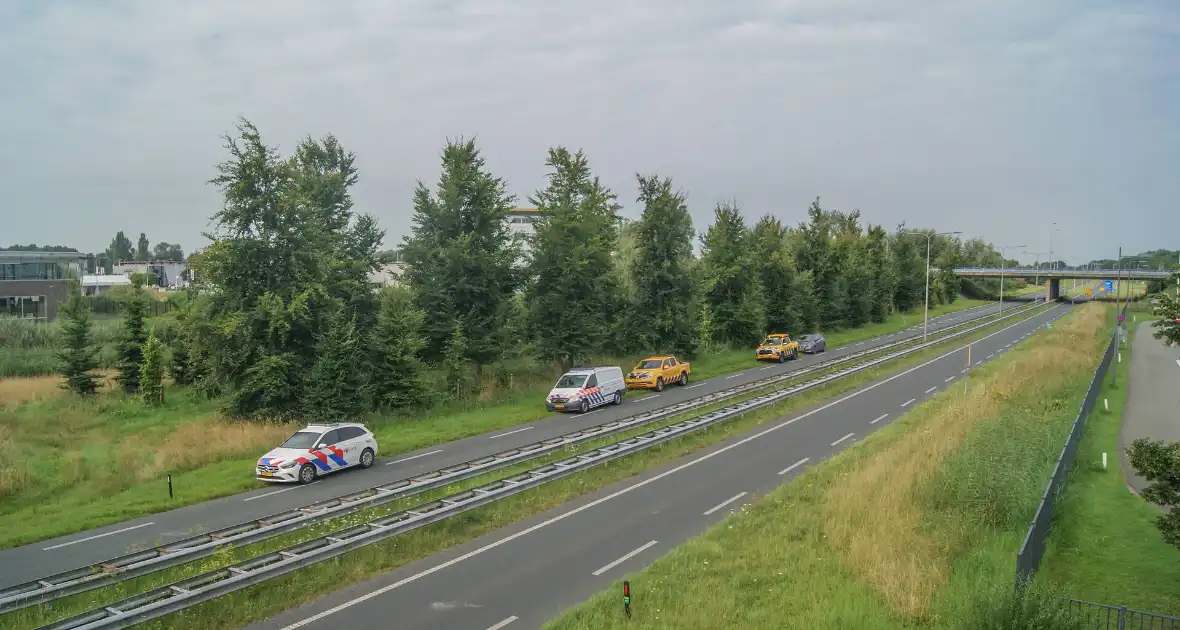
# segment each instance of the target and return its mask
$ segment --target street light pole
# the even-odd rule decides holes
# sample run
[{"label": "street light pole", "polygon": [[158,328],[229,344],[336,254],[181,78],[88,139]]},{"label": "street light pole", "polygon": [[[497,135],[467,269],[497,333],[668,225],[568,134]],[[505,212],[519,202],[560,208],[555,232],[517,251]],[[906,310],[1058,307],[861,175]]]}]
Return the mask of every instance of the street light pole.
[{"label": "street light pole", "polygon": [[954,235],[961,234],[961,231],[936,233],[932,232],[924,234],[919,232],[918,234],[926,236],[927,242],[926,271],[926,280],[924,302],[923,335],[923,343],[927,338],[929,301],[930,268],[931,266],[931,254],[932,238],[937,235]]},{"label": "street light pole", "polygon": [[[1007,249],[1017,249],[1025,247],[1024,245],[1012,246],[1000,247],[1001,255],[1001,280],[999,300],[999,311],[1002,315],[1003,301],[1004,275],[1004,268]],[[1046,296],[1046,301],[1047,303],[1048,294]]]}]

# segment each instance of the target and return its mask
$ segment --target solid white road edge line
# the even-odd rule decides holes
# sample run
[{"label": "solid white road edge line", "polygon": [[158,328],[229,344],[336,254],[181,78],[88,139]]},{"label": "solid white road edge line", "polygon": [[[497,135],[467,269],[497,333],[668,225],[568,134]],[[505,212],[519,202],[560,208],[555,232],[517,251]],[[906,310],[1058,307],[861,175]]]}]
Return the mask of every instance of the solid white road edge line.
[{"label": "solid white road edge line", "polygon": [[870,422],[870,424],[875,424],[880,421],[888,417],[890,415],[887,413],[885,413]]},{"label": "solid white road edge line", "polygon": [[401,463],[408,461],[435,454],[442,452],[442,449],[436,449],[438,450],[431,451],[424,453],[407,457],[392,461],[386,463],[385,465],[391,465]]},{"label": "solid white road edge line", "polygon": [[149,526],[154,524],[154,522],[148,522],[139,525],[127,527],[109,532],[88,537],[44,548],[43,551],[47,551],[64,547],[104,537],[129,531]]},{"label": "solid white road edge line", "polygon": [[809,458],[803,458],[797,462],[778,472],[777,475],[784,475],[789,472],[809,461]]},{"label": "solid white road edge line", "polygon": [[489,627],[487,630],[499,630],[505,627],[519,618],[516,616],[511,616]]},{"label": "solid white road edge line", "polygon": [[533,429],[533,426],[530,426],[491,436],[487,439],[495,439]]},{"label": "solid white road edge line", "polygon": [[703,515],[710,515],[723,508],[733,502],[738,500],[747,495],[747,492],[744,491],[726,500],[704,512]]},{"label": "solid white road edge line", "polygon": [[[672,475],[809,417],[862,395],[888,383],[949,357],[966,349],[969,344],[951,350],[941,355],[798,416],[785,421],[680,465],[550,518],[525,529],[493,541],[483,546],[412,575],[284,627],[280,630],[294,630],[314,623],[327,617],[450,567],[585,511],[606,502]],[[1027,319],[1015,323],[970,343],[977,343],[1001,334],[1015,327],[1029,323]],[[1048,313],[1064,305],[1058,304],[1043,312]]]},{"label": "solid white road edge line", "polygon": [[599,576],[609,570],[644,551],[658,543],[656,540],[652,540],[636,549],[597,570],[591,574],[595,576]]}]

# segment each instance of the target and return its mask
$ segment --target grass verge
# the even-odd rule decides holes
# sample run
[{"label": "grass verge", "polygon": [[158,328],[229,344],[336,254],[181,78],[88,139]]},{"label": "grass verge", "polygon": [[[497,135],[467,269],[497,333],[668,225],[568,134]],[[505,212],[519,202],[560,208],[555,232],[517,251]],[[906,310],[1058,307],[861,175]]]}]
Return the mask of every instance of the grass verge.
[{"label": "grass verge", "polygon": [[[289,575],[152,623],[159,627],[182,628],[195,626],[234,627],[270,616],[293,605],[319,597],[331,591],[432,554],[559,505],[570,500],[754,428],[862,386],[867,383],[946,351],[946,346],[925,351],[890,366],[882,366],[805,393],[774,406],[635,455],[618,460],[427,527],[317,565],[314,578],[305,573]],[[30,628],[125,597],[333,531],[416,503],[505,476],[539,464],[535,461],[522,467],[479,478],[309,528],[254,545],[224,551],[212,557],[156,574],[0,617],[7,628]],[[621,438],[617,437],[591,444],[550,456],[553,460]],[[977,338],[1014,323],[1006,320],[970,336]]]},{"label": "grass verge", "polygon": [[[1068,486],[1056,510],[1056,528],[1052,543],[1041,565],[1041,575],[1059,584],[1068,597],[1180,617],[1180,555],[1175,548],[1163,542],[1154,523],[1161,511],[1129,491],[1120,461],[1120,430],[1126,398],[1132,344],[1130,339],[1122,350],[1124,361],[1117,364],[1117,384],[1112,386],[1108,377],[1100,397],[1109,400],[1110,410],[1106,412],[1100,404],[1087,421]],[[1130,335],[1151,334],[1150,324],[1145,321],[1142,328],[1131,327]],[[1108,468],[1104,471],[1101,464],[1103,452],[1108,456]]]},{"label": "grass verge", "polygon": [[[90,401],[55,395],[57,377],[18,380],[10,389],[0,384],[0,392],[22,392],[33,401],[9,407],[0,398],[0,425],[7,439],[0,447],[24,455],[14,462],[13,474],[0,478],[0,549],[47,539],[257,488],[260,484],[249,473],[258,456],[281,441],[295,427],[272,423],[230,423],[216,412],[216,404],[187,390],[170,389],[165,407],[151,408],[113,392]],[[377,436],[383,454],[396,454],[533,422],[551,415],[539,403],[553,381],[534,379],[481,400],[459,401],[422,412],[375,414],[363,419]],[[750,350],[725,350],[693,362],[695,381],[752,367]],[[893,315],[887,322],[833,334],[828,340],[832,347],[903,330],[914,323],[913,316]],[[985,304],[978,301],[962,300],[932,309],[931,317]],[[166,474],[173,474],[174,497],[169,498]],[[204,448],[211,438],[221,445],[215,449]]]},{"label": "grass verge", "polygon": [[622,618],[616,584],[547,624],[547,630],[626,628],[710,629],[715,628],[1073,628],[1052,588],[1040,586],[1021,601],[1013,596],[1015,554],[1110,331],[1107,309],[1088,304],[994,362],[975,370],[967,395],[959,387],[941,393],[882,430],[729,517],[703,535],[675,549],[638,574],[630,575],[633,618]]}]

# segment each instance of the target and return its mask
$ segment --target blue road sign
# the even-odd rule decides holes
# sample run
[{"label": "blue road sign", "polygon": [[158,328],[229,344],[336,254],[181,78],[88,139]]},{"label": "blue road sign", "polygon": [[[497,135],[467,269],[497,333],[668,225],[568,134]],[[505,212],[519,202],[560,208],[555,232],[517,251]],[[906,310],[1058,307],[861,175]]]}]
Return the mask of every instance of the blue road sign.
[{"label": "blue road sign", "polygon": [[1111,280],[1106,280],[1105,279],[1103,289],[1104,287],[1104,291],[1108,292],[1112,292],[1113,290],[1113,281]]}]

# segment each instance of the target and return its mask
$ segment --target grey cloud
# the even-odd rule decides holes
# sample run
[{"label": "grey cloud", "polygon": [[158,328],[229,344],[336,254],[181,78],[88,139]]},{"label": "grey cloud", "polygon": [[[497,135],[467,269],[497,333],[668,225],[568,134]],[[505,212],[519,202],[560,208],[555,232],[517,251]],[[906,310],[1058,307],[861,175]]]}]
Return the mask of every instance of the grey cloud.
[{"label": "grey cloud", "polygon": [[796,223],[814,195],[837,207],[859,207],[870,222],[956,229],[997,241],[1009,241],[1014,228],[1046,242],[1049,223],[1060,223],[1067,257],[1077,259],[1110,255],[1119,242],[1131,250],[1174,245],[1180,215],[1169,207],[1179,192],[1180,124],[1173,104],[1180,95],[1180,8],[1170,2],[860,1],[853,0],[577,2],[525,0],[208,1],[202,2],[34,2],[0,16],[0,176],[4,213],[0,241],[64,242],[97,249],[118,229],[145,231],[155,240],[181,241],[191,250],[219,199],[205,182],[223,155],[220,138],[238,114],[254,119],[270,142],[289,149],[300,136],[333,133],[359,155],[358,207],[377,214],[393,238],[408,230],[411,186],[436,177],[438,152],[446,136],[477,136],[491,166],[522,200],[543,181],[544,150],[555,143],[582,148],[635,215],[633,172],[657,171],[673,176],[688,193],[699,231],[707,225],[714,201],[736,197],[752,217],[769,211]]}]

